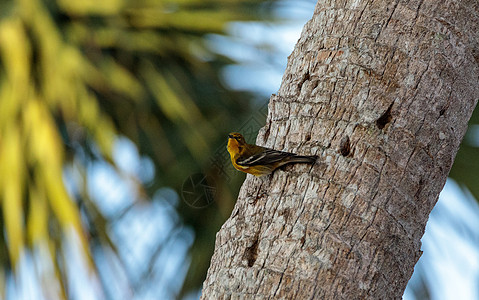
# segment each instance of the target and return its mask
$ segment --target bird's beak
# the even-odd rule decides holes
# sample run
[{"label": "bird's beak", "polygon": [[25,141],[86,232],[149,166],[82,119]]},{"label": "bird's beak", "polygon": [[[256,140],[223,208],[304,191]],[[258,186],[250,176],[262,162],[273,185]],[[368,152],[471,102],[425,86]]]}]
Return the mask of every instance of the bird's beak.
[{"label": "bird's beak", "polygon": [[234,138],[233,135],[229,134],[228,137],[230,138]]}]

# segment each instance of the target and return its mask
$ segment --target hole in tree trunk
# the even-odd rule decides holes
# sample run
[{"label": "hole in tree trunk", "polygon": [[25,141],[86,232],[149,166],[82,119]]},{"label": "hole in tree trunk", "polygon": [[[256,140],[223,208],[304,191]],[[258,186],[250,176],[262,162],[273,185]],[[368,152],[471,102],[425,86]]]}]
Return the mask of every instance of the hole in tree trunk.
[{"label": "hole in tree trunk", "polygon": [[393,104],[392,102],[386,111],[385,111],[381,117],[377,119],[376,124],[379,129],[383,129],[392,119],[392,116],[391,111],[394,101]]},{"label": "hole in tree trunk", "polygon": [[341,155],[345,157],[351,154],[351,148],[349,136],[346,135],[346,136],[341,139],[339,153],[340,151]]},{"label": "hole in tree trunk", "polygon": [[244,257],[247,261],[248,267],[252,267],[254,264],[257,258],[258,254],[258,246],[259,242],[258,241],[258,237],[256,237],[255,240],[251,246],[246,248],[244,253]]}]

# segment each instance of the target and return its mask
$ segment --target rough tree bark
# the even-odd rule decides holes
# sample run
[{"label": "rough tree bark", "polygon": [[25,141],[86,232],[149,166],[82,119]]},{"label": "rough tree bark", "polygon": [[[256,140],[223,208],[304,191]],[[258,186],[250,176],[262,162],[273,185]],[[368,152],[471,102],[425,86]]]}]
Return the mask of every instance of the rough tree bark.
[{"label": "rough tree bark", "polygon": [[260,132],[256,142],[272,148],[304,154],[318,154],[320,158],[316,166],[294,165],[261,179],[248,176],[243,185],[234,211],[217,235],[215,250],[203,289],[202,299],[292,298],[304,299],[400,299],[421,253],[420,242],[428,217],[443,186],[479,95],[479,5],[477,0],[436,0],[400,1],[378,0],[321,0],[317,5],[312,19],[307,23],[291,56],[279,92],[271,97],[267,124]]}]

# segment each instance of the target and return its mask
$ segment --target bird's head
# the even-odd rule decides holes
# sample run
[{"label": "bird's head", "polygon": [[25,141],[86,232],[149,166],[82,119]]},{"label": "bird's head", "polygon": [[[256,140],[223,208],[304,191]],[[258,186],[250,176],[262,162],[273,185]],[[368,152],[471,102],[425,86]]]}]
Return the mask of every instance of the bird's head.
[{"label": "bird's head", "polygon": [[229,141],[228,139],[229,144],[231,142],[239,143],[237,144],[242,145],[246,144],[244,137],[239,133],[235,132],[228,134]]},{"label": "bird's head", "polygon": [[228,135],[228,143],[227,148],[230,153],[234,153],[241,152],[242,148],[246,145],[246,142],[243,136],[239,133],[233,132]]}]

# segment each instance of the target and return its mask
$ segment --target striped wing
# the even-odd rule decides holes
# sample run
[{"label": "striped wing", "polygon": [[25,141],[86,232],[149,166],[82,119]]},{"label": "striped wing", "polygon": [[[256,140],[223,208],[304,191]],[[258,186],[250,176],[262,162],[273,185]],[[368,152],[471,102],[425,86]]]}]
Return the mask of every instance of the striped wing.
[{"label": "striped wing", "polygon": [[277,163],[290,156],[295,156],[294,154],[275,150],[271,149],[267,149],[260,153],[249,156],[244,158],[240,157],[236,160],[236,164],[247,167],[255,166],[260,165],[269,165]]}]

